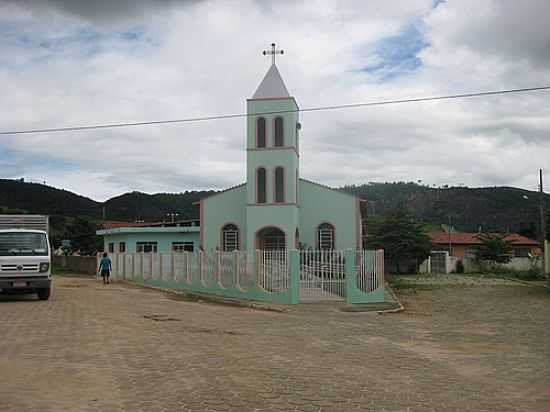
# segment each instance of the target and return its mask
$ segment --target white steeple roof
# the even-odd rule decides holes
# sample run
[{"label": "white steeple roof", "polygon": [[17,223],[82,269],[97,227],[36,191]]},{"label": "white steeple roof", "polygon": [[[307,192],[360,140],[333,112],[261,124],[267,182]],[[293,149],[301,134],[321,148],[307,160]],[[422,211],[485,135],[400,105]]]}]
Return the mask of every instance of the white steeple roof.
[{"label": "white steeple roof", "polygon": [[289,93],[279,72],[275,64],[272,64],[259,86],[252,98],[254,99],[269,98],[285,98],[290,97]]}]

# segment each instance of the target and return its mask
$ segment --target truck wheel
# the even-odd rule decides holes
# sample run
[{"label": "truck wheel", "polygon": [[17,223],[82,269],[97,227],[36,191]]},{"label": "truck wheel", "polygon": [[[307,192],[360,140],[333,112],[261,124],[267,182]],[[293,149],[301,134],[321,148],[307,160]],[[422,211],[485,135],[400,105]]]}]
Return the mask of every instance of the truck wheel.
[{"label": "truck wheel", "polygon": [[51,288],[41,288],[43,289],[38,289],[37,293],[40,300],[48,300],[51,294]]}]

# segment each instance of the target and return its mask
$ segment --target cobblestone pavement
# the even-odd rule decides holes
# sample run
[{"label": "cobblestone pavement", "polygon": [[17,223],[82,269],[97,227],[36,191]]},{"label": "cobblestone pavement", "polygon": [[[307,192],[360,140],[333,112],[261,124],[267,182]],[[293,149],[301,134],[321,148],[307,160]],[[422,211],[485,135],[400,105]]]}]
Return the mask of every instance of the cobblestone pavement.
[{"label": "cobblestone pavement", "polygon": [[550,294],[548,290],[515,284],[466,286],[462,285],[413,288],[396,291],[408,310],[399,314],[344,313],[336,305],[298,305],[289,312],[281,313],[176,299],[162,292],[119,284],[103,286],[93,279],[56,277],[51,300],[44,302],[31,297],[0,297],[0,409],[8,411],[253,411],[550,411]]}]

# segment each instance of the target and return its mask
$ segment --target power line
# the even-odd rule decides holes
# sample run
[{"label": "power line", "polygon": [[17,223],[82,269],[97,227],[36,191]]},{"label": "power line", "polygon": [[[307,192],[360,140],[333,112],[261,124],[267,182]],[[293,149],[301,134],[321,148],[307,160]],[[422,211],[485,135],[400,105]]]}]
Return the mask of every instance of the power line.
[{"label": "power line", "polygon": [[198,122],[227,119],[240,118],[251,116],[279,114],[298,112],[310,112],[347,109],[365,107],[405,103],[455,99],[487,96],[526,92],[549,90],[550,86],[537,87],[491,91],[467,93],[450,95],[415,98],[391,100],[346,104],[279,111],[259,112],[250,114],[246,113],[217,115],[179,119],[149,121],[118,123],[65,127],[8,131],[1,131],[0,135],[12,135],[42,133],[57,132],[78,131],[136,126],[166,124]]}]

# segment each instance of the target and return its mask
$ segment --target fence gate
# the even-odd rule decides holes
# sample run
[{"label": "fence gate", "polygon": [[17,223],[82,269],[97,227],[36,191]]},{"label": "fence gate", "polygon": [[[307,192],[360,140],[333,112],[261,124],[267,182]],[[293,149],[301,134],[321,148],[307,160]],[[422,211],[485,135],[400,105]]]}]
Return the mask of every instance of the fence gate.
[{"label": "fence gate", "polygon": [[310,251],[300,251],[300,302],[330,301],[346,301],[345,265],[344,251],[322,250],[312,250]]},{"label": "fence gate", "polygon": [[448,252],[444,251],[432,251],[430,255],[431,259],[430,258],[431,264],[431,273],[442,274],[448,274],[448,267],[447,263],[448,257]]},{"label": "fence gate", "polygon": [[258,250],[257,253],[258,277],[258,283],[260,287],[269,292],[278,292],[288,290],[289,284],[289,271],[287,251],[285,250]]}]

